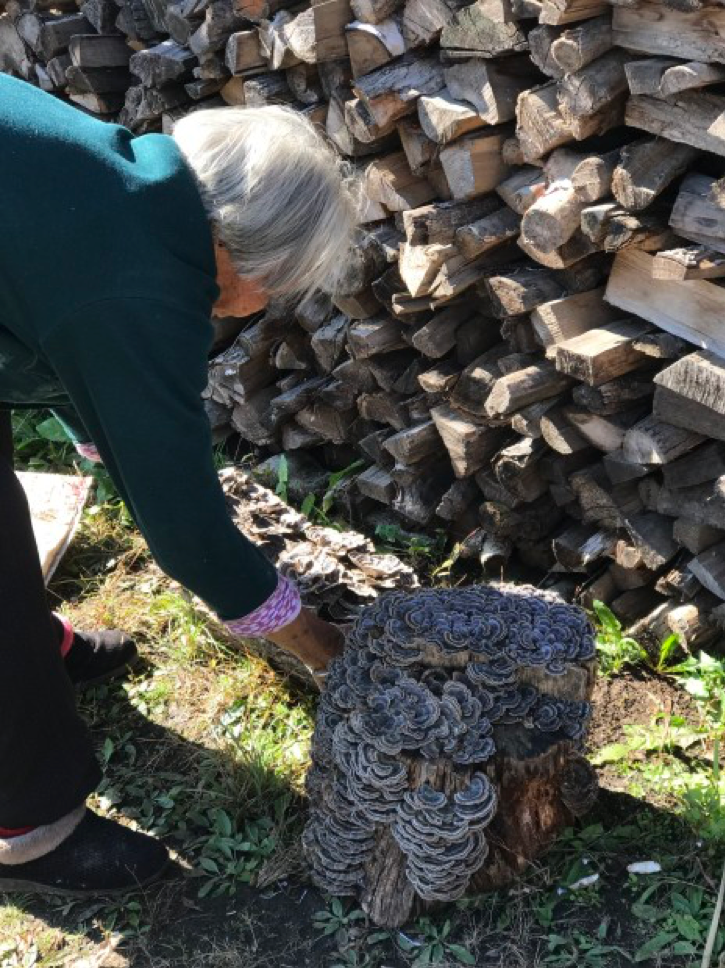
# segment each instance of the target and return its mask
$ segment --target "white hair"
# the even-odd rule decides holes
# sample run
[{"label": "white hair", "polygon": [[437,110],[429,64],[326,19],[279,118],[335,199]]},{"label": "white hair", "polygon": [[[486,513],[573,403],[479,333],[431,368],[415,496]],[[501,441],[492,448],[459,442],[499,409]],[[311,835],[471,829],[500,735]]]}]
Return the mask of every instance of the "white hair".
[{"label": "white hair", "polygon": [[258,281],[271,296],[305,296],[320,288],[333,291],[336,278],[342,269],[357,219],[358,208],[353,181],[346,166],[308,119],[290,108],[278,106],[257,107],[227,107],[195,111],[176,123],[172,135],[200,184],[203,200],[217,238],[225,245],[240,276]]}]

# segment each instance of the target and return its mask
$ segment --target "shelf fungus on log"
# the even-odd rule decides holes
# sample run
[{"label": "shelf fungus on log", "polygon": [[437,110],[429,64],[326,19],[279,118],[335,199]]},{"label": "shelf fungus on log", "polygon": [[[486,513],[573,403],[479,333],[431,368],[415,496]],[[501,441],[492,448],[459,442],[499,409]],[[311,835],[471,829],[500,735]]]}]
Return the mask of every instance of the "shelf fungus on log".
[{"label": "shelf fungus on log", "polygon": [[557,596],[531,587],[500,584],[453,589],[386,593],[362,611],[351,628],[343,655],[333,663],[319,709],[307,782],[311,810],[303,841],[315,884],[336,895],[356,895],[374,922],[386,927],[399,927],[413,914],[470,893],[496,889],[512,881],[577,816],[587,812],[597,795],[596,774],[580,753],[588,721],[595,666],[594,634],[586,615]]},{"label": "shelf fungus on log", "polygon": [[231,514],[242,532],[272,560],[281,572],[295,581],[304,603],[336,621],[349,621],[356,616],[362,607],[372,601],[383,591],[400,588],[413,589],[419,584],[413,570],[394,555],[376,553],[373,542],[357,531],[344,531],[312,524],[308,517],[296,511],[270,490],[237,469],[226,469],[220,476]]}]

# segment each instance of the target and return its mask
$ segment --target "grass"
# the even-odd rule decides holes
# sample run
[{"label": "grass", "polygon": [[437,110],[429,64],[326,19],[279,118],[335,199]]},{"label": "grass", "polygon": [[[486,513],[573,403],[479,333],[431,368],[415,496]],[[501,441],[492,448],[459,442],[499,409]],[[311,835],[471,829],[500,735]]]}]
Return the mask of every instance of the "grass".
[{"label": "grass", "polygon": [[[178,876],[160,887],[112,903],[103,898],[77,902],[14,896],[0,904],[0,968],[73,965],[77,968],[267,968],[390,968],[475,965],[479,968],[615,968],[628,965],[700,967],[715,910],[725,850],[725,784],[719,769],[719,742],[723,729],[723,665],[718,656],[679,658],[670,646],[661,671],[642,669],[643,658],[603,616],[600,642],[608,684],[641,691],[663,683],[690,703],[682,715],[660,708],[593,752],[604,791],[593,814],[563,836],[550,853],[508,892],[465,900],[392,932],[378,931],[351,900],[324,897],[307,883],[298,840],[305,816],[304,783],[315,700],[278,675],[256,654],[232,644],[217,623],[159,571],[101,472],[100,499],[85,514],[81,529],[50,590],[52,600],[79,626],[121,626],[136,634],[144,662],[130,682],[94,690],[81,703],[82,714],[91,726],[105,775],[92,806],[126,824],[162,837],[172,850]],[[21,459],[39,468],[67,469],[74,461],[72,449],[38,434],[41,417],[26,416],[21,431]],[[455,580],[456,560],[435,537],[428,547],[402,533],[384,533],[377,540],[430,564],[444,582]],[[725,936],[716,931],[710,968],[725,966]],[[628,865],[649,861],[651,873],[630,873]]]}]

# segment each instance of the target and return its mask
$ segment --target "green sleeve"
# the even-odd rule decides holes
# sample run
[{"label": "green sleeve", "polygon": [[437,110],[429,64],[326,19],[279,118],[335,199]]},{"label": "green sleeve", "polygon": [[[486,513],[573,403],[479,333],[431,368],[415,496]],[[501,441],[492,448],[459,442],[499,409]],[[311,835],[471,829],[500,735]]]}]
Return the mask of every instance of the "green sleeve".
[{"label": "green sleeve", "polygon": [[84,444],[91,443],[91,437],[74,408],[69,406],[59,406],[52,409],[53,414],[59,422],[70,440],[74,444]]},{"label": "green sleeve", "polygon": [[213,461],[211,429],[200,397],[207,380],[207,356],[212,330],[206,317],[141,298],[119,298],[90,304],[56,326],[43,340],[44,355],[59,377],[160,568],[209,604],[224,619],[241,618],[267,600],[276,587],[277,575],[273,565],[232,523]]}]

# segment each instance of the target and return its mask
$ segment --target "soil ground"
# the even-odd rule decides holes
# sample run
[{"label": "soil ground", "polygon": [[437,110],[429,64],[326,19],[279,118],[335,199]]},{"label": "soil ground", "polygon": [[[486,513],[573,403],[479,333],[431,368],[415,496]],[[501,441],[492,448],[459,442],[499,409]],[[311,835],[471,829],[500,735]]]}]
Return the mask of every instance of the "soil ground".
[{"label": "soil ground", "polygon": [[[603,968],[622,965],[684,966],[697,964],[712,914],[725,847],[722,795],[707,799],[710,747],[696,732],[702,723],[702,709],[673,678],[638,670],[598,681],[588,748],[599,770],[602,792],[595,809],[513,888],[497,895],[467,899],[391,933],[377,931],[349,899],[335,903],[307,882],[298,841],[304,817],[303,781],[315,699],[278,675],[253,653],[232,649],[218,627],[150,563],[145,546],[119,508],[98,507],[92,511],[51,589],[53,600],[80,626],[122,626],[135,633],[145,662],[128,683],[97,688],[82,699],[80,708],[91,726],[105,774],[93,806],[108,815],[162,837],[173,851],[174,865],[164,883],[120,902],[9,897],[0,901],[0,968],[72,965],[79,968],[387,968],[474,965],[484,968]],[[627,864],[655,860],[662,869],[653,875],[630,875]],[[577,886],[583,876],[600,875],[590,887]],[[694,790],[696,810],[682,806]],[[683,740],[683,728],[696,735]]]}]

